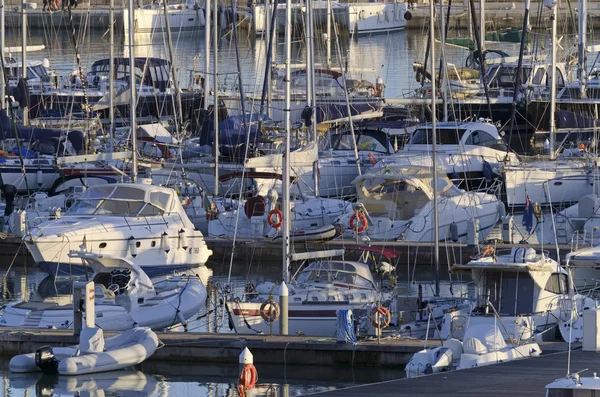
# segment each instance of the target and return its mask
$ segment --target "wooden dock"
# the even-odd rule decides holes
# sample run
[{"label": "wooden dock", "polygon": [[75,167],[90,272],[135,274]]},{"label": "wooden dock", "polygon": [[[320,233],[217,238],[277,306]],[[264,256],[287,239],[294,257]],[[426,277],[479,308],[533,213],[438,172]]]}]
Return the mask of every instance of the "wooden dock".
[{"label": "wooden dock", "polygon": [[[498,364],[466,370],[435,374],[416,378],[395,380],[340,389],[333,391],[315,394],[331,397],[337,396],[370,397],[375,395],[382,397],[389,396],[400,397],[404,396],[419,397],[441,396],[448,397],[481,396],[491,397],[496,396],[545,397],[545,386],[555,380],[564,377],[567,372],[567,355],[565,351],[551,354],[544,354],[539,357]],[[575,372],[587,369],[581,376],[593,376],[593,372],[600,371],[600,354],[593,352],[584,352],[579,348],[572,351],[571,360],[571,371]]]}]

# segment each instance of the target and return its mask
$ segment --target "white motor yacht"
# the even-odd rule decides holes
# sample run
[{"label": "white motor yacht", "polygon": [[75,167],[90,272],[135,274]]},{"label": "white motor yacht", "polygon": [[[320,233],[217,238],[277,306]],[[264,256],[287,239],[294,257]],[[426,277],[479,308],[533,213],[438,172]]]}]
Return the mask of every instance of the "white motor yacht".
[{"label": "white motor yacht", "polygon": [[[346,215],[338,219],[338,223],[349,226],[353,230],[360,232],[364,231],[369,238],[375,240],[400,240],[420,242],[430,242],[434,240],[433,207],[434,202],[433,175],[430,167],[408,167],[394,164],[359,176],[352,182],[356,189],[359,209],[364,212],[364,219],[359,220],[357,214]],[[442,171],[438,179],[438,216],[440,241],[450,240],[464,242],[471,240],[482,242],[503,214],[504,206],[495,195],[481,192],[467,192],[456,187]]]},{"label": "white motor yacht", "polygon": [[[468,307],[447,312],[443,321],[441,334],[443,338],[462,338],[468,328],[480,324],[499,324],[510,338],[516,340],[553,340],[556,335],[555,328],[559,323],[561,318],[570,318],[572,310],[571,297],[573,290],[568,272],[544,252],[538,252],[534,249],[514,247],[506,251],[495,251],[490,245],[482,249],[482,254],[464,265],[458,264],[452,267],[452,272],[467,272],[475,284],[468,297],[476,302],[474,310]],[[582,296],[576,294],[574,300],[583,300]]]},{"label": "white motor yacht", "polygon": [[150,180],[143,180],[142,183],[123,183],[98,186],[91,186],[60,218],[46,221],[32,227],[24,237],[25,244],[37,264],[52,275],[61,275],[86,270],[80,259],[69,257],[68,252],[82,248],[86,251],[104,255],[110,255],[130,260],[141,268],[151,277],[167,274],[177,271],[204,266],[212,252],[206,245],[202,233],[194,228],[174,190],[149,184]]}]

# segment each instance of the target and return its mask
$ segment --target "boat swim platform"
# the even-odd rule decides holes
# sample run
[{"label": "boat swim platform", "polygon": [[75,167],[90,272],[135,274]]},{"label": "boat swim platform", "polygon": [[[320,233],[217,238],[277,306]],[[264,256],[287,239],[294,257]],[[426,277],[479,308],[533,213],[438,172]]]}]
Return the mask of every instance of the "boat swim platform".
[{"label": "boat swim platform", "polygon": [[[375,338],[360,341],[356,344],[338,343],[334,338],[302,336],[252,335],[185,332],[157,332],[157,335],[164,345],[156,351],[150,360],[155,361],[168,361],[237,364],[241,352],[245,347],[249,348],[254,356],[254,364],[333,366],[402,368],[415,352],[423,349],[426,341],[417,339],[384,337],[379,344]],[[69,329],[33,329],[7,327],[0,329],[0,357],[10,358],[15,355],[35,351],[42,346],[64,347],[77,344],[78,340]],[[565,351],[567,344],[560,342],[547,342],[540,344],[543,352]],[[426,346],[435,346],[441,344],[439,340],[430,339]],[[110,337],[118,332],[106,332],[104,337]],[[600,357],[598,366],[600,370]]]},{"label": "boat swim platform", "polygon": [[[546,393],[545,386],[557,379],[564,378],[567,372],[568,355],[566,351],[561,351],[530,358],[491,365],[459,371],[445,372],[408,379],[402,379],[338,389],[333,391],[312,394],[326,397],[342,396],[365,397],[377,396],[382,397],[390,396],[399,397],[405,396],[418,397],[440,396],[449,397],[482,396],[499,396],[544,397]],[[589,369],[580,376],[593,376],[594,371],[600,373],[600,352],[592,352],[582,351],[579,344],[573,344],[574,349],[571,353],[571,373]],[[567,351],[567,344],[563,343]],[[543,351],[544,345],[540,344]]]}]

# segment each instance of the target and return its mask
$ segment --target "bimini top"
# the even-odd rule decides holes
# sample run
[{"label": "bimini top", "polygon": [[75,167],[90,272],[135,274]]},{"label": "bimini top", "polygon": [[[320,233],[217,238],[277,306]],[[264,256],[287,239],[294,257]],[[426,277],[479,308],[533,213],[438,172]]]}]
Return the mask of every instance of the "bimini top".
[{"label": "bimini top", "polygon": [[148,216],[161,215],[172,212],[181,212],[181,204],[177,199],[175,190],[163,187],[138,183],[120,183],[88,187],[86,191],[67,212],[68,215],[107,215],[130,216]]}]

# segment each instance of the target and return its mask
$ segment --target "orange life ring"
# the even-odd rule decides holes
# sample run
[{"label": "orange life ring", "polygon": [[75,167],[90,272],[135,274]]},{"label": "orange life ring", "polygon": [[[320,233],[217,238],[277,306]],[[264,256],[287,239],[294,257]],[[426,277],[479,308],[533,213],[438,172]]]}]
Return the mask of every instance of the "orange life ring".
[{"label": "orange life ring", "polygon": [[484,246],[481,252],[481,253],[480,257],[484,258],[493,256],[495,251],[493,246],[489,245],[485,246]]},{"label": "orange life ring", "polygon": [[[374,307],[371,311],[369,316],[369,320],[374,327],[380,329],[386,328],[390,325],[391,319],[391,315],[390,311],[386,308],[382,306],[377,306],[379,307]],[[379,313],[379,323],[377,320],[377,313]]]},{"label": "orange life ring", "polygon": [[268,300],[262,303],[259,310],[261,316],[265,322],[270,323],[274,322],[279,318],[280,314],[280,308],[277,302],[273,301],[272,299],[268,299]]},{"label": "orange life ring", "polygon": [[267,220],[269,225],[277,229],[278,229],[282,226],[283,222],[283,214],[281,210],[277,209],[274,209],[269,212]]},{"label": "orange life ring", "polygon": [[246,390],[253,389],[256,384],[258,380],[258,376],[256,368],[253,364],[245,364],[245,365],[240,374],[238,381],[238,392],[241,397],[244,397],[246,394]]},{"label": "orange life ring", "polygon": [[[362,232],[366,230],[368,226],[368,224],[367,219],[365,214],[361,212],[356,212],[351,216],[349,225],[352,230],[356,230],[358,232]],[[358,219],[358,225],[356,222]]]}]

